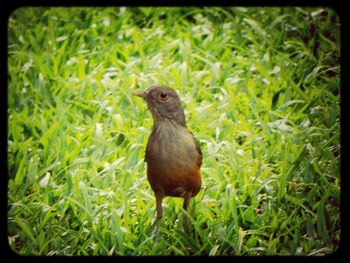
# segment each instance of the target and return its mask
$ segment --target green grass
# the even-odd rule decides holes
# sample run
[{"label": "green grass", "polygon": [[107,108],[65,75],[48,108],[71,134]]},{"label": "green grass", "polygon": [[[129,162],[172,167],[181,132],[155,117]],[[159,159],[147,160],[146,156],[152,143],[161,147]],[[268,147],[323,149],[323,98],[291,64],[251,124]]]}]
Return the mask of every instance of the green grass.
[{"label": "green grass", "polygon": [[[8,31],[8,240],[12,250],[22,255],[328,255],[336,251],[340,240],[340,22],[333,10],[321,8],[32,8],[17,9],[9,18]],[[183,212],[181,199],[165,198],[159,242],[154,243],[152,234],[155,217],[155,201],[145,173],[144,150],[153,124],[145,103],[131,95],[131,91],[145,89],[154,84],[164,84],[176,89],[182,99],[189,128],[200,142],[204,157],[202,168],[203,188],[192,201],[188,214],[193,224],[193,231],[189,236],[182,231]]]}]

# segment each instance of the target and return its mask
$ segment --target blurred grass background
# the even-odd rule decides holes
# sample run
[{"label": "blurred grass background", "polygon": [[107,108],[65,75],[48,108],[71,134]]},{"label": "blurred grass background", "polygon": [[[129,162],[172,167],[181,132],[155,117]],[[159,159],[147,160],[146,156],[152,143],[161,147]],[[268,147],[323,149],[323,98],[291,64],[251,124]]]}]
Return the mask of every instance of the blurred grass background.
[{"label": "blurred grass background", "polygon": [[[183,8],[124,8],[49,8],[28,7],[15,10],[8,19],[8,238],[11,249],[22,255],[329,255],[337,249],[340,238],[340,20],[333,10],[325,8],[241,8],[237,7]],[[155,217],[155,201],[145,174],[144,152],[147,139],[152,127],[152,120],[145,103],[131,96],[131,90],[144,90],[154,84],[163,84],[175,88],[182,99],[189,128],[200,142],[204,157],[202,169],[203,186],[201,191],[191,202],[189,214],[194,227],[194,232],[187,236],[182,230],[181,199],[166,198],[159,242],[153,243],[152,227]]]}]

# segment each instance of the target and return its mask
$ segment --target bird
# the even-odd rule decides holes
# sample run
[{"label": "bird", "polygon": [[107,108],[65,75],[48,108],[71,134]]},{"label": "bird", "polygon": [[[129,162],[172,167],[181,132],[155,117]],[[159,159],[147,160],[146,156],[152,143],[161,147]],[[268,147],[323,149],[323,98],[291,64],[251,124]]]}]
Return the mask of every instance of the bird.
[{"label": "bird", "polygon": [[[163,214],[162,202],[165,197],[178,197],[183,198],[183,209],[187,212],[191,198],[197,195],[201,188],[202,181],[200,170],[202,163],[202,152],[199,143],[191,132],[187,128],[185,116],[180,98],[176,91],[168,86],[155,85],[142,92],[133,92],[133,94],[144,99],[153,118],[153,127],[148,140],[145,153],[145,161],[147,164],[147,178],[155,196],[157,217],[156,218],[156,234]],[[185,216],[184,229],[189,232],[188,220]]]}]

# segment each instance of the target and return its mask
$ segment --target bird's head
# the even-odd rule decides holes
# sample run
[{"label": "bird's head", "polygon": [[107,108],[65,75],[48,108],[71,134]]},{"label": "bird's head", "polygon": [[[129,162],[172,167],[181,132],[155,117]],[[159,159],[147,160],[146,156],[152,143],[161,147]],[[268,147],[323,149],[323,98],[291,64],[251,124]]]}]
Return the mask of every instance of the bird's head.
[{"label": "bird's head", "polygon": [[180,99],[177,93],[172,89],[168,87],[164,86],[153,86],[142,92],[135,92],[132,94],[141,97],[145,100],[152,115],[156,126],[160,122],[167,120],[172,120],[181,125],[186,126],[185,116],[182,107]]}]

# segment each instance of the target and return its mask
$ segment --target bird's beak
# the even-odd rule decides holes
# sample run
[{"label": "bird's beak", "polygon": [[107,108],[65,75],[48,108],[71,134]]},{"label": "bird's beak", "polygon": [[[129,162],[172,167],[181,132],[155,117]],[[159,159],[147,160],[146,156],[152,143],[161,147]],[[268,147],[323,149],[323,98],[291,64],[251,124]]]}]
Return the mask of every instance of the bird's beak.
[{"label": "bird's beak", "polygon": [[132,94],[133,95],[141,97],[145,99],[147,97],[147,93],[145,92],[139,92],[133,91]]}]

